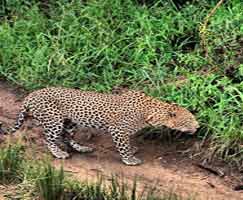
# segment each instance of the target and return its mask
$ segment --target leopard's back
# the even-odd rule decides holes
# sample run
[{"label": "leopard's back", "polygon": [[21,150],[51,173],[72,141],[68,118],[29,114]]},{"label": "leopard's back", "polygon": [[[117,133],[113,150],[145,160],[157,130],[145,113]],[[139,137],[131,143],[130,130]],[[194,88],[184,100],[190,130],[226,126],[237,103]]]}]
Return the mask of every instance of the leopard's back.
[{"label": "leopard's back", "polygon": [[109,123],[115,123],[125,117],[129,120],[132,115],[137,115],[135,102],[137,94],[133,97],[130,93],[127,95],[119,95],[99,93],[97,92],[82,91],[74,89],[62,88],[47,88],[39,90],[32,93],[26,97],[23,104],[33,116],[34,117],[44,118],[40,115],[46,115],[46,113],[50,113],[57,114],[57,109],[61,112],[58,114],[62,116],[59,117],[71,119],[75,122],[86,127],[99,128],[103,128],[100,126],[109,126]]}]

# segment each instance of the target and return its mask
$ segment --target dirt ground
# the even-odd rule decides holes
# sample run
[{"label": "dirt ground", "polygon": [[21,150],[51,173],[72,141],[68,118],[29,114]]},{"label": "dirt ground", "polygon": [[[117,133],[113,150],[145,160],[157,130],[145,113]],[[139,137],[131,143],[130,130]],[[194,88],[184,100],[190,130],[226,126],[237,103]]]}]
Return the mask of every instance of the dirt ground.
[{"label": "dirt ground", "polygon": [[[196,140],[188,138],[172,142],[161,142],[154,140],[136,140],[134,143],[139,147],[139,151],[137,157],[141,158],[144,162],[141,166],[126,166],[121,163],[119,156],[112,143],[111,138],[108,134],[99,134],[95,133],[95,136],[88,140],[86,138],[86,130],[79,130],[76,135],[76,139],[81,143],[85,143],[95,148],[95,152],[87,154],[72,153],[72,157],[63,161],[54,158],[52,163],[56,166],[64,165],[65,171],[72,173],[76,179],[85,180],[96,180],[97,173],[101,174],[109,180],[112,175],[119,175],[126,179],[128,182],[134,180],[135,175],[138,178],[141,185],[156,185],[159,190],[167,192],[174,191],[183,196],[191,196],[203,200],[243,200],[243,191],[233,191],[234,186],[242,181],[243,174],[233,172],[229,168],[222,166],[226,174],[222,177],[216,175],[207,170],[198,167],[195,160],[188,155],[181,152],[187,152]],[[20,89],[11,86],[0,80],[0,120],[5,126],[9,126],[13,124],[16,115],[19,109],[23,95]],[[16,134],[19,138],[23,133],[30,156],[37,158],[40,154],[48,153],[43,143],[42,130],[38,127],[34,127],[29,122]],[[3,136],[0,141],[4,139]]]}]

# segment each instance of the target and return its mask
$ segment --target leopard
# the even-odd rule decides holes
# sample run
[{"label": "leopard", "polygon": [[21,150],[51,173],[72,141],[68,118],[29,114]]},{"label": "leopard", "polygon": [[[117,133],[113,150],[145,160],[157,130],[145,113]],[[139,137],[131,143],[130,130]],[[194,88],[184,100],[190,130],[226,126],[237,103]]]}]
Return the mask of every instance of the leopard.
[{"label": "leopard", "polygon": [[84,128],[93,128],[110,134],[112,138],[113,143],[120,155],[121,160],[124,164],[134,166],[144,162],[135,156],[136,148],[131,146],[130,137],[142,129],[149,127],[153,127],[158,128],[165,127],[190,134],[196,134],[199,124],[194,115],[187,109],[175,103],[171,103],[166,101],[162,101],[158,98],[152,97],[139,90],[126,90],[117,94],[111,93],[104,93],[92,91],[83,91],[76,89],[61,87],[48,87],[34,91],[25,97],[19,111],[15,124],[10,132],[13,133],[20,129],[26,118],[29,115],[38,122],[43,129],[45,143],[48,149],[55,158],[64,159],[70,157],[70,153],[65,151],[60,147],[60,143],[67,143],[75,150],[81,153],[93,152],[93,148],[87,146],[83,146],[75,141],[74,137],[66,137],[67,133],[71,136],[73,128],[77,126]]}]

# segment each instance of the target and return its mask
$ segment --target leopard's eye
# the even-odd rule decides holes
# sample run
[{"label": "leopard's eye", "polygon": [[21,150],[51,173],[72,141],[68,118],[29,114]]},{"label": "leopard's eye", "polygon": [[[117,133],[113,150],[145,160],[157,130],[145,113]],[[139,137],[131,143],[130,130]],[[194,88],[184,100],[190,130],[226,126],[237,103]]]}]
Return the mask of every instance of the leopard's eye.
[{"label": "leopard's eye", "polygon": [[176,117],[176,113],[174,112],[169,112],[169,116],[172,117]]}]

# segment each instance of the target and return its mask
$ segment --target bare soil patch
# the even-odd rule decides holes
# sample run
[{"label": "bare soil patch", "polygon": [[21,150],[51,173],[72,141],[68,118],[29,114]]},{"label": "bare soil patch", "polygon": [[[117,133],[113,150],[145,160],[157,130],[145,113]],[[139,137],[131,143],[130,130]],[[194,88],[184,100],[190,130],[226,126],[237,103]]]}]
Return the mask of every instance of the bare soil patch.
[{"label": "bare soil patch", "polygon": [[[243,191],[234,191],[233,187],[242,181],[242,174],[233,171],[228,167],[221,164],[218,167],[224,171],[224,176],[218,176],[211,172],[200,167],[196,164],[198,160],[192,159],[188,154],[184,153],[194,144],[199,142],[193,138],[181,139],[177,141],[169,142],[164,142],[153,140],[137,140],[133,142],[139,147],[138,157],[143,159],[144,163],[139,166],[126,166],[121,163],[119,156],[112,143],[111,138],[108,134],[97,134],[99,132],[91,130],[96,133],[91,139],[87,139],[87,132],[91,131],[86,129],[78,131],[75,137],[80,143],[89,145],[96,149],[94,153],[86,154],[81,154],[72,152],[72,158],[63,161],[53,158],[53,164],[56,166],[63,164],[65,170],[73,174],[76,179],[94,181],[97,177],[97,173],[102,174],[109,181],[111,175],[119,175],[131,182],[137,176],[141,185],[156,185],[159,190],[167,192],[173,191],[184,196],[190,195],[196,199],[207,200],[243,200]],[[19,109],[24,92],[19,89],[8,84],[0,80],[0,121],[4,123],[4,126],[9,126],[13,124],[17,113]],[[36,159],[48,153],[43,143],[42,131],[40,127],[35,127],[29,122],[15,135],[18,137],[24,137],[25,143],[29,156]],[[0,142],[6,138],[0,136]]]}]

